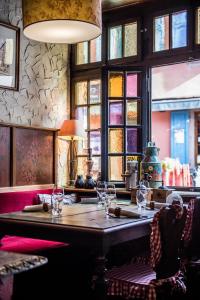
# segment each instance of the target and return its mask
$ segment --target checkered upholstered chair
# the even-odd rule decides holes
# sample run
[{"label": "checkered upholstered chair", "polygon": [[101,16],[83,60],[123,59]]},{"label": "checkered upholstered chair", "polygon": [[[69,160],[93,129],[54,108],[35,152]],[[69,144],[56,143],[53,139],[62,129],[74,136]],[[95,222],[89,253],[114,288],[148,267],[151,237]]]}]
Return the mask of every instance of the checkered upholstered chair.
[{"label": "checkered upholstered chair", "polygon": [[184,241],[190,238],[189,232],[191,228],[191,215],[188,210],[181,205],[176,203],[171,205],[170,207],[163,208],[155,214],[151,227],[150,243],[151,253],[150,257],[147,262],[136,259],[131,263],[118,267],[113,268],[108,271],[108,289],[107,294],[109,299],[115,298],[130,299],[144,299],[148,300],[163,299],[177,299],[186,292],[186,287],[184,281],[184,273],[181,268],[180,256]]}]

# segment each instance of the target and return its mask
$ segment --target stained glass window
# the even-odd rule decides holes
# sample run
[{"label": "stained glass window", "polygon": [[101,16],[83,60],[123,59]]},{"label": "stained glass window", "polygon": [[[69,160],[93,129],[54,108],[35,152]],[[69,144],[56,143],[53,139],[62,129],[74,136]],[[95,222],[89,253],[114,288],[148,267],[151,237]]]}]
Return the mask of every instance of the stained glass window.
[{"label": "stained glass window", "polygon": [[128,128],[126,134],[126,142],[127,148],[126,150],[128,153],[137,152],[138,147],[138,143],[137,139],[138,133],[137,128]]},{"label": "stained glass window", "polygon": [[123,95],[123,79],[124,81],[123,74],[121,73],[117,73],[111,72],[109,78],[109,97],[122,97]]},{"label": "stained glass window", "polygon": [[91,80],[90,83],[90,104],[97,103],[99,103],[101,100],[101,84],[100,80]]},{"label": "stained glass window", "polygon": [[172,14],[172,48],[174,48],[185,47],[187,44],[187,12],[185,11],[181,12]]},{"label": "stained glass window", "polygon": [[90,61],[91,63],[101,61],[101,36],[99,36],[99,37],[95,39],[90,41]]},{"label": "stained glass window", "polygon": [[88,42],[81,42],[83,43],[78,43],[77,46],[77,50],[76,63],[77,65],[84,64],[88,63]]},{"label": "stained glass window", "polygon": [[109,105],[109,124],[112,125],[122,125],[123,123],[123,103],[118,101],[119,102],[110,102]]},{"label": "stained glass window", "polygon": [[75,86],[75,101],[76,105],[83,105],[87,103],[87,81],[83,81],[81,82],[77,82]]},{"label": "stained glass window", "polygon": [[123,129],[109,129],[109,152],[112,153],[119,153],[123,152]]},{"label": "stained glass window", "polygon": [[132,75],[132,73],[128,73],[127,75],[126,88],[127,97],[138,97],[138,74],[133,73]]},{"label": "stained glass window", "polygon": [[197,7],[196,18],[196,43],[199,44],[200,44],[200,6],[198,9]]},{"label": "stained glass window", "polygon": [[137,55],[137,22],[134,23],[130,24],[126,24],[124,30],[125,30],[125,34],[124,51],[124,57],[133,56]]},{"label": "stained glass window", "polygon": [[75,82],[75,117],[81,121],[84,129],[85,129],[85,136],[83,140],[78,142],[77,146],[78,164],[78,174],[82,174],[86,175],[86,167],[84,167],[84,163],[86,159],[87,155],[87,148],[92,148],[92,158],[94,162],[93,171],[93,177],[97,176],[100,170],[101,150],[101,80],[97,79],[92,79],[94,80],[81,81]]},{"label": "stained glass window", "polygon": [[123,172],[123,157],[121,156],[112,156],[114,157],[109,157],[109,180],[114,181],[122,181],[122,177],[121,175]]},{"label": "stained glass window", "polygon": [[110,28],[109,33],[109,40],[109,57],[110,59],[114,59],[121,58],[122,56],[122,25]]},{"label": "stained glass window", "polygon": [[154,50],[155,52],[159,51],[168,50],[169,48],[169,15],[165,15],[165,16],[156,17],[154,20]]},{"label": "stained glass window", "polygon": [[101,36],[97,37],[97,38],[90,41],[82,42],[77,44],[76,47],[76,65],[80,65],[85,64],[97,62],[101,61]]},{"label": "stained glass window", "polygon": [[138,102],[136,101],[127,101],[126,108],[126,119],[127,125],[139,125],[138,122],[138,111],[137,106],[138,108]]},{"label": "stained glass window", "polygon": [[90,123],[90,130],[99,129],[101,126],[101,113],[100,106],[98,105],[92,105],[94,106],[90,106],[90,112],[89,117],[90,115],[89,119]]}]

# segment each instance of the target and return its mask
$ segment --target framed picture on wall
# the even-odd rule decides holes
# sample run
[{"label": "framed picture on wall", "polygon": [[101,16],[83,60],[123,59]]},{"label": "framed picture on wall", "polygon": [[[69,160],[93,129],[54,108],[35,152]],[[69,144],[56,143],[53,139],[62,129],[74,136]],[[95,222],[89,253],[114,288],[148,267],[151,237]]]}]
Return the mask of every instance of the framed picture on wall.
[{"label": "framed picture on wall", "polygon": [[20,32],[18,27],[8,24],[0,22],[0,88],[6,89],[17,90],[18,90],[19,76],[19,36]]}]

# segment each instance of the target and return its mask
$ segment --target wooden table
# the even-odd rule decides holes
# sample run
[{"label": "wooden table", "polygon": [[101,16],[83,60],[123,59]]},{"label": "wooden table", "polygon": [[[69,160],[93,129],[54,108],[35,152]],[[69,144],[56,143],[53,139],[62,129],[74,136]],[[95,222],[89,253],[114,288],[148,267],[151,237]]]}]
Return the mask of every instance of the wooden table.
[{"label": "wooden table", "polygon": [[[97,205],[83,204],[75,204],[70,206],[64,206],[63,210],[62,217],[52,217],[48,212],[19,212],[4,214],[0,215],[0,220],[1,234],[12,234],[59,241],[72,243],[74,245],[87,248],[95,254],[96,258],[96,267],[94,272],[96,276],[96,287],[101,286],[103,292],[105,283],[104,279],[106,256],[111,246],[145,236],[150,233],[150,222],[155,212],[153,211],[147,211],[147,218],[133,219],[124,217],[118,218],[110,217],[106,216],[104,210],[97,207]],[[104,299],[104,293],[103,293],[98,297],[97,295],[96,299]],[[134,210],[138,209],[135,206],[125,207]]]},{"label": "wooden table", "polygon": [[20,254],[3,251],[0,251],[0,299],[11,299],[12,295],[13,287],[13,275],[41,266],[47,263],[47,258],[41,256],[31,255]]}]

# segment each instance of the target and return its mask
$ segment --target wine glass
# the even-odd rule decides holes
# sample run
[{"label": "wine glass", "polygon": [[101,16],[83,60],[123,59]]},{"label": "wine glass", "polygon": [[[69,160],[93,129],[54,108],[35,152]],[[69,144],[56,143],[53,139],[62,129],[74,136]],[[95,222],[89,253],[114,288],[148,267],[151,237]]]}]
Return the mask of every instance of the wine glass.
[{"label": "wine glass", "polygon": [[115,208],[116,206],[116,189],[115,184],[108,184],[107,187],[107,198],[108,204],[106,204],[110,207],[112,204]]},{"label": "wine glass", "polygon": [[64,195],[64,187],[61,191],[57,192],[56,189],[56,187],[54,187],[52,194],[52,216],[57,217],[61,216],[62,212],[63,201]]},{"label": "wine glass", "polygon": [[105,204],[105,202],[107,195],[107,183],[104,181],[98,181],[97,183],[97,187],[96,187],[98,202],[98,206],[101,207]]},{"label": "wine glass", "polygon": [[136,191],[136,201],[138,209],[138,211],[139,211],[142,216],[143,214],[143,213],[146,208],[147,201],[148,191],[146,187],[142,186]]}]

